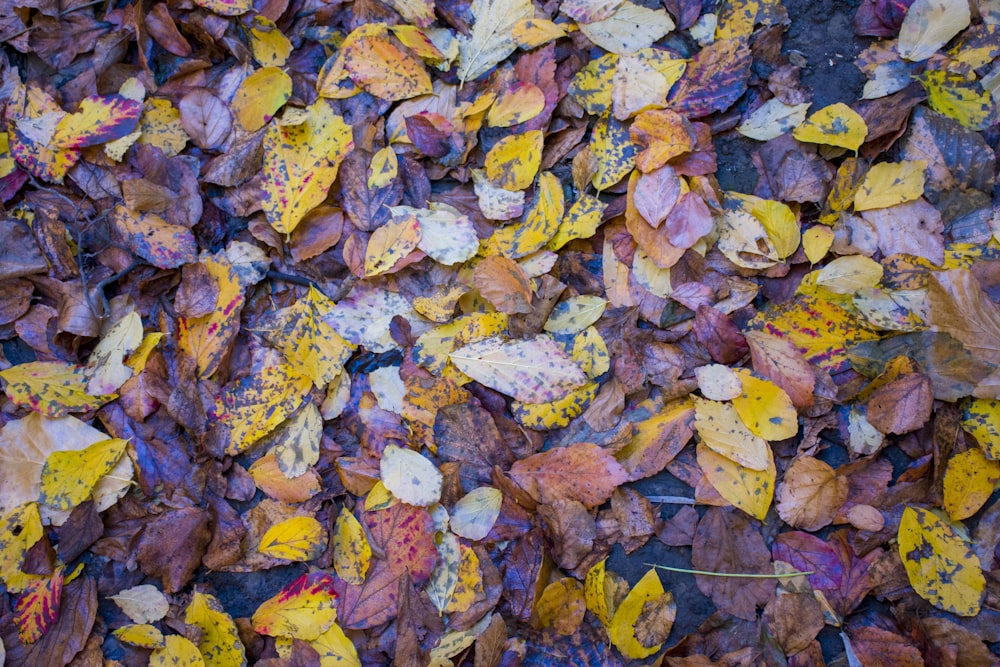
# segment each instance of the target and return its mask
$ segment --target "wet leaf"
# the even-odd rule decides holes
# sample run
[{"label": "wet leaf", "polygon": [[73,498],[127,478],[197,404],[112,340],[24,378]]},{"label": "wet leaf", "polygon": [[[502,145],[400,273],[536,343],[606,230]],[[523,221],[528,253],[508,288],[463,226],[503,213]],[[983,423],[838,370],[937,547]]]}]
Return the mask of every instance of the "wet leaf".
[{"label": "wet leaf", "polygon": [[120,439],[109,439],[97,442],[81,450],[75,451],[56,451],[49,454],[41,471],[41,491],[38,502],[63,510],[71,509],[90,497],[99,480],[115,468],[124,452],[127,442]]},{"label": "wet leaf", "polygon": [[773,498],[777,473],[770,449],[767,449],[768,461],[760,471],[746,467],[727,457],[717,453],[704,444],[700,444],[697,449],[698,465],[712,486],[726,500],[755,518],[763,521]]},{"label": "wet leaf", "polygon": [[184,622],[199,629],[198,647],[207,667],[241,667],[246,664],[245,649],[234,621],[224,609],[218,599],[210,595],[195,591],[185,611]]},{"label": "wet leaf", "polygon": [[561,499],[575,500],[589,507],[595,507],[608,499],[615,488],[627,479],[627,473],[612,456],[596,445],[589,443],[579,443],[536,454],[514,463],[509,474],[514,481],[538,502],[549,504]]},{"label": "wet leaf", "polygon": [[276,428],[301,405],[312,384],[310,377],[301,374],[289,364],[267,367],[229,386],[216,400],[215,408],[217,419],[231,429],[231,438],[227,450],[231,455],[243,451]]},{"label": "wet leaf", "polygon": [[981,509],[992,494],[997,483],[1000,479],[1000,462],[988,459],[980,449],[971,449],[955,455],[948,462],[944,475],[943,487],[944,507],[951,519],[957,521],[969,518]]},{"label": "wet leaf", "polygon": [[388,490],[399,499],[412,505],[427,506],[434,504],[441,498],[442,475],[430,461],[418,453],[411,450],[389,445],[383,452],[380,462],[381,480]]},{"label": "wet leaf", "polygon": [[169,610],[169,603],[165,595],[154,586],[147,584],[143,584],[124,590],[117,594],[110,597],[133,622],[140,624],[150,623],[162,619]]},{"label": "wet leaf", "polygon": [[487,176],[496,187],[508,190],[523,190],[531,184],[537,174],[541,161],[541,154],[543,142],[542,132],[535,130],[523,133],[506,136],[490,149],[486,156],[485,165]]},{"label": "wet leaf", "polygon": [[317,557],[325,550],[327,543],[326,529],[313,517],[305,516],[287,519],[270,527],[261,538],[258,550],[268,556],[293,561],[308,561]]},{"label": "wet leaf", "polygon": [[836,103],[813,112],[802,124],[793,129],[793,136],[799,141],[815,143],[845,148],[856,152],[865,141],[868,131],[867,125],[864,120],[859,114],[843,103]]},{"label": "wet leaf", "polygon": [[515,27],[522,21],[532,19],[535,11],[528,0],[517,0],[513,2],[502,2],[498,0],[474,0],[470,8],[476,20],[470,38],[459,40],[460,65],[458,72],[461,82],[476,80],[515,51],[516,45],[513,36]]},{"label": "wet leaf", "polygon": [[801,457],[795,461],[785,473],[782,483],[778,486],[776,510],[781,518],[794,527],[809,531],[815,531],[831,523],[848,497],[849,489],[848,479],[839,475],[827,463],[812,457]]},{"label": "wet leaf", "polygon": [[938,608],[963,616],[974,616],[979,613],[985,582],[981,565],[968,540],[951,525],[927,510],[913,507],[906,507],[900,522],[898,531],[899,553],[905,567],[910,583],[919,595]]},{"label": "wet leaf", "polygon": [[321,571],[303,575],[283,588],[278,594],[261,604],[254,613],[251,620],[254,630],[261,634],[277,637],[289,637],[308,641],[316,639],[330,627],[337,618],[335,603],[337,596],[333,589],[333,580],[331,576]]},{"label": "wet leaf", "polygon": [[910,5],[900,28],[897,49],[903,58],[912,61],[921,61],[926,60],[958,33],[969,25],[970,15],[968,3],[954,0],[916,0]]},{"label": "wet leaf", "polygon": [[338,577],[352,584],[359,585],[363,583],[371,562],[372,550],[362,526],[352,512],[346,509],[342,509],[338,516],[334,529],[333,542],[334,566]]},{"label": "wet leaf", "polygon": [[0,376],[5,382],[5,391],[10,399],[20,406],[33,409],[46,416],[54,418],[63,417],[72,412],[83,412],[95,409],[116,397],[115,394],[92,396],[87,392],[87,379],[83,367],[57,362],[32,362],[18,365],[0,372]]},{"label": "wet leaf", "polygon": [[885,208],[916,199],[923,195],[926,162],[922,160],[912,161],[909,160],[897,163],[885,162],[874,165],[867,173],[864,181],[855,196],[854,207],[857,211]]}]

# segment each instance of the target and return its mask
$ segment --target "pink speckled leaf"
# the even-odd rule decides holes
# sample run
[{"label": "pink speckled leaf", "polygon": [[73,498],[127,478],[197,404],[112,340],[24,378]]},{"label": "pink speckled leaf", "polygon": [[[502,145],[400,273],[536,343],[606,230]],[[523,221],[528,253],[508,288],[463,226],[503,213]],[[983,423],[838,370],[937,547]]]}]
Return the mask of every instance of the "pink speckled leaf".
[{"label": "pink speckled leaf", "polygon": [[165,269],[175,268],[197,260],[197,243],[192,231],[185,227],[169,223],[154,213],[140,213],[119,205],[112,212],[111,219],[128,248],[137,255],[158,268]]}]

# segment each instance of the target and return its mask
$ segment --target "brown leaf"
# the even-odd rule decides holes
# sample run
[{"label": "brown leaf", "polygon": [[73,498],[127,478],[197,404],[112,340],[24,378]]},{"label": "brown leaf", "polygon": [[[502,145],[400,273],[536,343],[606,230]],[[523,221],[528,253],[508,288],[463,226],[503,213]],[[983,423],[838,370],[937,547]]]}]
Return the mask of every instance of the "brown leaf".
[{"label": "brown leaf", "polygon": [[537,454],[516,462],[510,468],[509,475],[523,489],[539,502],[551,504],[561,499],[576,500],[591,508],[598,506],[610,497],[615,488],[627,481],[628,474],[613,457],[598,446],[591,443],[578,443],[565,447],[561,447]]},{"label": "brown leaf", "polygon": [[[770,555],[761,535],[754,527],[751,519],[741,512],[732,508],[723,509],[711,507],[706,512],[698,526],[692,547],[692,564],[695,569],[718,573],[773,574]],[[695,575],[697,585],[704,595],[711,597],[717,608],[721,611],[746,620],[755,620],[757,615],[756,609],[767,604],[774,594],[775,580],[701,576]]]},{"label": "brown leaf", "polygon": [[633,178],[629,180],[631,202],[640,216],[652,227],[657,228],[662,224],[676,204],[681,192],[681,183],[673,168],[669,166],[664,166],[647,173],[635,172]]},{"label": "brown leaf", "polygon": [[978,282],[971,272],[963,269],[954,269],[932,274],[928,283],[928,323],[962,342],[966,348],[981,358],[995,364],[1000,363],[1000,307],[983,292]]},{"label": "brown leaf", "polygon": [[751,331],[744,334],[750,350],[754,371],[772,381],[784,390],[797,408],[809,407],[814,403],[815,375],[802,354],[789,340],[761,332]]},{"label": "brown leaf", "polygon": [[920,373],[909,373],[881,387],[872,393],[867,405],[868,409],[867,418],[870,424],[884,434],[901,434],[913,431],[921,427],[930,418],[933,405],[933,390],[929,377]]},{"label": "brown leaf", "polygon": [[203,150],[218,149],[230,134],[232,123],[232,115],[227,106],[209,90],[204,88],[196,88],[186,94],[178,104],[182,127],[196,145]]},{"label": "brown leaf", "polygon": [[809,531],[816,531],[832,522],[848,495],[849,484],[847,479],[838,475],[829,465],[818,459],[810,457],[801,457],[795,461],[785,473],[782,483],[778,486],[776,510],[781,518],[794,527]]},{"label": "brown leaf", "polygon": [[498,311],[511,314],[532,312],[532,289],[527,275],[521,265],[515,261],[503,256],[488,256],[477,265],[473,274],[473,283],[480,292]]},{"label": "brown leaf", "polygon": [[198,508],[185,508],[166,512],[147,524],[137,547],[137,558],[141,569],[148,576],[161,578],[164,590],[173,593],[181,590],[191,578],[198,567],[211,537],[208,527],[208,512]]},{"label": "brown leaf", "polygon": [[748,345],[743,335],[727,315],[710,306],[702,305],[697,308],[694,324],[694,333],[699,342],[716,362],[722,364],[733,364],[742,358],[748,351]]},{"label": "brown leaf", "polygon": [[505,469],[515,460],[513,454],[501,435],[493,418],[487,410],[470,403],[463,403],[455,405],[448,405],[438,409],[434,424],[434,439],[438,448],[438,454],[442,460],[460,462],[460,478],[468,491],[490,482],[492,469],[495,465]]},{"label": "brown leaf", "polygon": [[504,647],[507,641],[507,632],[506,625],[500,615],[494,615],[486,629],[477,639],[475,651],[475,658],[474,667],[499,667],[504,651]]},{"label": "brown leaf", "polygon": [[778,595],[766,605],[763,616],[765,622],[781,648],[786,655],[793,655],[807,648],[825,626],[823,611],[815,596],[810,593],[787,593]]},{"label": "brown leaf", "polygon": [[925,664],[919,650],[910,642],[898,634],[874,626],[864,626],[849,632],[851,646],[860,663],[864,665],[892,665],[896,667],[924,667]]},{"label": "brown leaf", "polygon": [[539,505],[537,511],[545,527],[547,536],[553,546],[551,555],[559,567],[565,570],[573,570],[593,550],[597,532],[594,519],[583,504],[574,500],[559,499],[552,503]]}]

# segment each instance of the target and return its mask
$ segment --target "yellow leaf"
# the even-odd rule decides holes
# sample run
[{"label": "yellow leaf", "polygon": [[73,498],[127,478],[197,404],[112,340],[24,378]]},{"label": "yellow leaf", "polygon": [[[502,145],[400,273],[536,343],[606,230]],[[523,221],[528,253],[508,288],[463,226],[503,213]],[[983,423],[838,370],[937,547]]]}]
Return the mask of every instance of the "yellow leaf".
[{"label": "yellow leaf", "polygon": [[821,286],[838,294],[852,294],[861,290],[874,287],[883,279],[883,267],[877,262],[862,255],[849,255],[835,259],[822,268],[816,276],[816,283]]},{"label": "yellow leaf", "polygon": [[376,34],[371,23],[358,28],[347,38],[342,52],[344,65],[354,82],[369,93],[389,101],[397,101],[431,93],[433,89],[429,75],[421,62],[394,45],[387,35]]},{"label": "yellow leaf", "polygon": [[603,314],[607,305],[607,300],[594,295],[581,295],[564,300],[555,306],[543,327],[544,330],[554,334],[574,334],[579,333],[599,320]]},{"label": "yellow leaf", "polygon": [[932,56],[952,38],[969,25],[971,18],[968,2],[964,0],[915,0],[907,11],[899,31],[897,50],[902,58],[915,62],[926,60]]},{"label": "yellow leaf", "polygon": [[283,126],[273,123],[267,129],[264,140],[265,155],[262,176],[263,197],[262,205],[269,222],[279,233],[290,234],[306,214],[323,201],[336,177],[339,164],[353,147],[353,135],[350,126],[323,100],[319,100],[308,108],[305,123]]},{"label": "yellow leaf", "polygon": [[188,639],[179,635],[164,636],[164,645],[153,650],[149,658],[149,667],[204,667],[205,662],[198,648]]},{"label": "yellow leaf", "polygon": [[385,486],[380,479],[373,485],[365,499],[364,511],[369,512],[376,511],[390,508],[400,502]]},{"label": "yellow leaf", "polygon": [[540,114],[545,107],[545,96],[543,91],[534,84],[518,82],[503,91],[490,109],[486,117],[487,125],[491,127],[510,127],[531,120]]},{"label": "yellow leaf", "polygon": [[957,121],[966,127],[975,130],[984,130],[996,121],[996,100],[989,90],[985,89],[983,84],[971,75],[966,76],[959,73],[936,69],[925,71],[918,77],[928,95],[928,102],[931,108]]},{"label": "yellow leaf", "polygon": [[581,194],[578,200],[571,205],[569,210],[561,222],[555,234],[546,246],[549,250],[556,251],[572,240],[581,238],[588,239],[592,237],[602,222],[602,217],[607,204],[590,194]]},{"label": "yellow leaf", "polygon": [[98,481],[115,467],[125,450],[127,440],[112,438],[95,443],[82,450],[74,451],[57,451],[49,454],[41,473],[41,491],[39,502],[59,509],[68,510],[78,505],[89,498]]},{"label": "yellow leaf", "polygon": [[863,144],[869,130],[863,118],[855,111],[843,103],[836,103],[818,110],[810,115],[805,121],[793,130],[793,137],[800,141],[840,147],[855,151]]},{"label": "yellow leaf", "polygon": [[413,351],[414,360],[430,372],[439,375],[444,372],[449,363],[448,355],[457,348],[472,342],[480,341],[500,333],[506,329],[509,315],[498,313],[474,313],[457,317],[451,322],[432,329],[419,337]]},{"label": "yellow leaf", "polygon": [[733,369],[742,382],[742,394],[733,400],[733,405],[742,420],[752,432],[766,440],[782,440],[793,437],[798,433],[797,413],[790,398],[785,391],[769,380],[758,378],[745,369]]},{"label": "yellow leaf", "polygon": [[64,566],[58,566],[51,575],[38,577],[31,580],[13,605],[13,621],[17,628],[19,641],[26,646],[35,643],[45,635],[59,619],[61,598],[64,579]]},{"label": "yellow leaf", "polygon": [[530,0],[473,0],[470,7],[475,20],[470,39],[460,39],[459,48],[460,62],[458,70],[459,79],[462,83],[475,80],[512,54],[516,48],[514,37],[514,29],[521,21],[532,19],[534,15],[534,8]]},{"label": "yellow leaf", "polygon": [[802,238],[802,244],[807,258],[811,264],[815,264],[822,260],[828,252],[834,240],[834,233],[832,229],[823,225],[815,225],[804,232]]},{"label": "yellow leaf", "polygon": [[506,341],[499,337],[495,337],[467,345],[451,353],[448,358],[463,372],[482,384],[525,403],[542,403],[558,399],[585,383],[586,376],[576,363],[547,336],[541,335],[529,340]]},{"label": "yellow leaf", "polygon": [[374,190],[387,186],[396,178],[398,170],[398,160],[395,152],[392,147],[387,145],[378,151],[372,156],[367,184],[369,190]]},{"label": "yellow leaf", "polygon": [[253,8],[253,4],[251,0],[198,0],[194,3],[217,14],[224,16],[237,16],[247,12]]},{"label": "yellow leaf", "polygon": [[337,623],[333,623],[329,628],[315,639],[308,642],[311,647],[318,653],[321,667],[363,667],[354,646]]},{"label": "yellow leaf", "polygon": [[484,166],[488,177],[495,186],[508,190],[523,190],[531,184],[538,172],[541,161],[543,142],[543,133],[539,130],[531,130],[524,133],[506,136],[496,143],[487,153]]},{"label": "yellow leaf", "polygon": [[132,369],[133,374],[139,374],[144,370],[149,356],[166,334],[159,332],[154,332],[144,336],[139,346],[132,352],[128,356],[125,365]]},{"label": "yellow leaf", "polygon": [[431,461],[414,451],[389,444],[384,450],[380,462],[380,471],[381,481],[391,493],[405,503],[424,507],[432,505],[440,500],[443,479],[441,473]]},{"label": "yellow leaf", "polygon": [[184,622],[198,629],[198,647],[205,661],[206,667],[241,667],[246,664],[245,649],[234,621],[215,597],[195,590],[185,612]]},{"label": "yellow leaf", "polygon": [[699,389],[703,397],[715,401],[728,401],[740,396],[743,391],[743,386],[739,375],[727,366],[720,364],[709,364],[695,369]]},{"label": "yellow leaf", "polygon": [[[956,531],[956,527],[944,521],[927,509],[908,507],[904,511],[898,530],[898,541],[899,553],[907,573],[910,583],[918,594],[939,609],[961,616],[976,616],[980,611],[985,582],[981,564],[967,537]],[[964,528],[958,528],[964,533]]]},{"label": "yellow leaf", "polygon": [[310,516],[301,516],[287,519],[269,528],[262,537],[258,548],[260,552],[268,556],[294,561],[309,561],[319,556],[326,549],[327,537],[325,529],[316,519]]},{"label": "yellow leaf", "polygon": [[632,171],[636,164],[636,147],[630,139],[628,127],[613,117],[606,115],[597,120],[592,133],[589,146],[598,167],[592,178],[592,184],[599,192],[608,189],[620,181]]},{"label": "yellow leaf", "polygon": [[32,409],[46,416],[55,418],[67,415],[71,412],[83,412],[96,409],[117,397],[116,394],[93,396],[87,392],[87,380],[84,367],[60,362],[30,362],[17,365],[0,372],[0,376],[6,383],[5,391],[8,397],[19,406]]},{"label": "yellow leaf", "polygon": [[751,516],[763,521],[773,499],[776,475],[776,469],[770,448],[767,449],[768,461],[766,468],[762,470],[753,470],[717,453],[702,443],[697,446],[697,458],[698,464],[708,481],[723,498]]},{"label": "yellow leaf", "polygon": [[760,222],[766,232],[771,245],[779,259],[785,259],[794,253],[798,248],[801,238],[798,220],[793,212],[786,204],[749,195],[733,192],[728,192],[726,198],[739,203],[740,208],[747,212]]},{"label": "yellow leaf", "polygon": [[580,366],[590,379],[596,378],[608,371],[610,367],[610,357],[606,343],[595,327],[591,326],[575,336],[571,352],[571,356]]},{"label": "yellow leaf", "polygon": [[632,141],[644,149],[636,156],[636,166],[644,173],[654,172],[664,166],[669,161],[691,151],[696,145],[696,136],[691,124],[684,116],[670,109],[658,109],[644,112],[635,118],[629,130]]},{"label": "yellow leaf", "polygon": [[609,52],[620,54],[634,53],[651,46],[674,29],[675,24],[664,9],[651,9],[625,0],[612,15],[605,19],[588,23],[582,23],[577,26],[591,42]]},{"label": "yellow leaf", "polygon": [[762,222],[740,206],[732,207],[728,205],[725,213],[717,227],[719,235],[717,247],[728,259],[738,266],[753,269],[765,269],[779,262],[778,255]]},{"label": "yellow leaf", "polygon": [[512,34],[518,46],[526,50],[534,49],[550,41],[566,36],[566,32],[563,27],[547,19],[538,19],[529,18],[519,20],[514,26]]},{"label": "yellow leaf", "polygon": [[483,486],[475,489],[464,496],[456,503],[450,514],[450,527],[455,534],[469,540],[476,541],[484,539],[489,533],[499,516],[503,495],[499,489],[487,486]]},{"label": "yellow leaf", "polygon": [[707,400],[695,397],[695,427],[704,445],[721,455],[741,465],[754,470],[766,470],[772,457],[768,443],[761,437],[752,433],[731,403]]},{"label": "yellow leaf", "polygon": [[574,419],[583,413],[597,395],[599,384],[595,382],[591,382],[581,387],[571,391],[561,398],[553,401],[538,403],[526,403],[515,401],[510,405],[511,412],[515,419],[527,429],[542,430],[565,427]]},{"label": "yellow leaf", "polygon": [[482,599],[485,594],[483,579],[478,557],[473,549],[467,545],[459,543],[460,556],[458,566],[457,580],[450,600],[444,611],[448,613],[459,613],[467,611],[477,598]]},{"label": "yellow leaf", "polygon": [[261,604],[251,618],[253,629],[260,634],[277,637],[287,637],[309,641],[316,640],[335,622],[337,615],[335,603],[334,578],[323,572],[315,572],[310,574],[303,575],[282,589],[278,594]]},{"label": "yellow leaf", "polygon": [[571,635],[578,629],[584,617],[587,607],[584,592],[584,585],[571,577],[563,577],[547,585],[538,598],[534,611],[538,626],[543,629],[552,628],[557,634],[566,635]]},{"label": "yellow leaf", "polygon": [[181,123],[180,113],[169,100],[154,98],[146,101],[145,110],[140,120],[139,127],[141,134],[137,143],[154,145],[162,150],[167,157],[172,157],[180,153],[184,148],[189,138]]},{"label": "yellow leaf", "polygon": [[251,48],[254,58],[263,67],[283,67],[292,51],[292,45],[289,39],[280,31],[272,20],[260,15],[254,15],[249,31],[251,38]]},{"label": "yellow leaf", "polygon": [[216,400],[215,408],[217,419],[231,428],[231,438],[226,450],[231,456],[239,453],[273,430],[299,408],[312,385],[312,380],[307,376],[301,374],[288,363],[267,367],[228,386]]},{"label": "yellow leaf", "polygon": [[976,398],[969,403],[963,414],[962,426],[964,430],[974,436],[989,460],[1000,460],[1000,401],[992,399]]},{"label": "yellow leaf", "polygon": [[458,537],[445,531],[437,542],[437,549],[439,558],[425,589],[432,603],[441,615],[445,612],[458,584],[459,570],[461,559],[461,546]]},{"label": "yellow leaf", "polygon": [[585,579],[585,599],[587,607],[606,627],[610,624],[613,610],[609,610],[605,586],[606,572],[605,568],[606,558],[590,568]]},{"label": "yellow leaf", "polygon": [[89,394],[104,394],[114,392],[133,375],[133,370],[123,363],[124,357],[132,353],[142,341],[143,328],[140,315],[133,310],[117,321],[102,338],[91,354],[88,364],[90,375],[87,387]]},{"label": "yellow leaf", "polygon": [[588,114],[598,116],[610,111],[612,103],[612,89],[619,58],[616,54],[608,53],[591,60],[580,70],[576,74],[572,80],[568,92]]},{"label": "yellow leaf", "polygon": [[[676,614],[676,606],[671,593],[665,593],[661,582],[655,569],[650,569],[636,584],[617,608],[608,627],[608,633],[611,643],[627,658],[635,660],[643,659],[659,651],[671,628]],[[640,642],[637,633],[639,629],[638,625],[642,616],[651,612],[659,611],[659,607],[664,607],[659,630],[662,635],[662,642],[650,645]]]},{"label": "yellow leaf", "polygon": [[437,262],[449,266],[471,259],[479,251],[479,241],[474,224],[471,219],[452,206],[441,203],[431,202],[428,208],[417,208],[405,206],[391,207],[392,214],[415,222],[419,227],[417,247]]},{"label": "yellow leaf", "polygon": [[147,624],[132,624],[124,626],[113,631],[112,634],[121,642],[142,648],[149,649],[155,649],[165,647],[165,639],[161,631],[154,626]]},{"label": "yellow leaf", "polygon": [[924,192],[926,162],[922,160],[905,160],[898,163],[885,162],[874,165],[867,173],[863,183],[855,195],[854,204],[855,211],[861,211],[885,208],[919,198]]},{"label": "yellow leaf", "polygon": [[351,584],[358,585],[363,584],[371,562],[372,550],[362,526],[350,510],[343,508],[339,514],[334,527],[333,546],[333,555],[334,567],[338,577]]},{"label": "yellow leaf", "polygon": [[612,105],[614,117],[621,121],[625,121],[639,113],[646,110],[663,108],[666,104],[666,97],[674,82],[668,80],[645,59],[635,55],[624,55],[620,57],[614,77],[612,88]]},{"label": "yellow leaf", "polygon": [[955,455],[948,462],[943,481],[943,497],[944,507],[951,519],[956,521],[968,518],[980,510],[991,496],[997,483],[1000,479],[1000,461],[987,459],[982,450],[975,448]]},{"label": "yellow leaf", "polygon": [[810,103],[803,103],[795,105],[786,105],[776,97],[766,102],[749,115],[737,129],[743,136],[760,141],[768,141],[776,138],[798,126],[805,120]]},{"label": "yellow leaf", "polygon": [[371,277],[393,271],[398,262],[408,256],[417,246],[421,239],[421,228],[418,220],[413,216],[407,216],[400,219],[392,219],[373,231],[368,243],[365,258],[365,277]]},{"label": "yellow leaf", "polygon": [[741,38],[748,39],[752,33],[756,22],[761,3],[757,0],[737,0],[733,2],[726,2],[720,9],[718,13],[718,20],[715,35],[715,40],[734,38]]},{"label": "yellow leaf", "polygon": [[524,207],[525,193],[521,191],[514,191],[494,186],[486,174],[484,170],[472,170],[471,174],[474,182],[474,189],[478,199],[479,206],[484,216],[489,220],[504,221],[511,220],[521,215]]},{"label": "yellow leaf", "polygon": [[342,338],[330,325],[327,318],[333,311],[335,304],[312,285],[306,295],[290,307],[279,310],[266,326],[269,341],[284,353],[292,368],[311,378],[317,389],[325,386],[339,373],[356,347]]},{"label": "yellow leaf", "polygon": [[42,537],[43,533],[39,511],[36,502],[29,502],[9,510],[0,519],[0,577],[10,592],[18,593],[25,589],[31,581],[36,580],[39,576],[24,573],[22,569],[27,551]]},{"label": "yellow leaf", "polygon": [[109,596],[133,622],[141,624],[149,623],[163,619],[169,611],[169,603],[164,594],[154,586],[149,584],[143,584],[122,591],[115,595]]},{"label": "yellow leaf", "polygon": [[292,81],[290,76],[278,67],[263,67],[249,75],[241,84],[233,98],[230,108],[244,129],[250,132],[255,132],[266,125],[292,95]]}]

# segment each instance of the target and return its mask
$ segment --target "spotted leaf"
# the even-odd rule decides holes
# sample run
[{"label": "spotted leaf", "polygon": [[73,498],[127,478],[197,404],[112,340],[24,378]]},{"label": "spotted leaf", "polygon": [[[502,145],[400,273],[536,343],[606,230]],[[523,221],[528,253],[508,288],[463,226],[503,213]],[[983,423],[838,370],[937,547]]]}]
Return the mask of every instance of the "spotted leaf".
[{"label": "spotted leaf", "polygon": [[41,473],[41,493],[38,502],[64,510],[73,508],[88,498],[99,480],[116,466],[126,447],[127,440],[113,438],[97,442],[79,451],[57,451],[49,454]]}]

